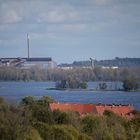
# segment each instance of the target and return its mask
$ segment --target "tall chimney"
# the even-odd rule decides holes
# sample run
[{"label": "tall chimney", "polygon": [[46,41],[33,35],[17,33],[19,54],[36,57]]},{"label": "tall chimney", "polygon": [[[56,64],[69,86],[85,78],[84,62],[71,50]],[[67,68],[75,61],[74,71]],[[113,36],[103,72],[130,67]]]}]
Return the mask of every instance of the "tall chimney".
[{"label": "tall chimney", "polygon": [[28,58],[30,58],[30,38],[28,33],[27,36],[27,44],[28,54]]}]

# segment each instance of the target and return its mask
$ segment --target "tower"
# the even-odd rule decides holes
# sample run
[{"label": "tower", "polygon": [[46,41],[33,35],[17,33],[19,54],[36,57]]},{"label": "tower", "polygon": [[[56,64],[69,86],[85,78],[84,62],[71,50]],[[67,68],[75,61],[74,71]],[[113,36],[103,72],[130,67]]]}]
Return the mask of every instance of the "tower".
[{"label": "tower", "polygon": [[30,57],[30,38],[28,33],[27,36],[27,47],[28,53],[27,51],[28,57],[29,59]]},{"label": "tower", "polygon": [[95,59],[91,58],[90,58],[92,70],[93,69],[95,68]]}]

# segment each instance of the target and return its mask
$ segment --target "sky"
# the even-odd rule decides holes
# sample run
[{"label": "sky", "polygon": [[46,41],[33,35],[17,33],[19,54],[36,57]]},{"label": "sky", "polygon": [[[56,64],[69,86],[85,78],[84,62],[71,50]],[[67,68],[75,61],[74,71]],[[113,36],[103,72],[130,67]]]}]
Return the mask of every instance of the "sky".
[{"label": "sky", "polygon": [[59,63],[70,63],[76,60],[89,60],[90,57],[94,58],[98,60],[105,59],[112,59],[116,57],[140,57],[140,0],[0,0],[0,57],[27,57],[27,33],[29,33],[30,39],[30,57],[52,57],[52,59]]}]

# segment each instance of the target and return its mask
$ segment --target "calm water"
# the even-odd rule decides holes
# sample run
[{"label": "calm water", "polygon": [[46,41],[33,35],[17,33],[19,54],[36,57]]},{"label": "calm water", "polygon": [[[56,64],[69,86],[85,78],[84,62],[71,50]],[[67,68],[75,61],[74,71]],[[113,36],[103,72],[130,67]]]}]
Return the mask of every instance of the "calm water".
[{"label": "calm water", "polygon": [[[62,91],[50,90],[46,90],[46,88],[54,87],[56,83],[52,82],[0,82],[0,96],[4,97],[6,100],[15,101],[20,101],[23,97],[28,96],[34,96],[38,98],[39,98],[46,95],[52,96],[54,99],[60,102],[64,102],[83,103],[98,103],[109,104],[113,103],[120,104],[131,104],[135,106],[139,111],[140,109],[140,92],[133,92],[113,91],[69,91]],[[89,87],[90,88],[98,88],[98,82],[92,82],[88,83]],[[121,83],[113,84],[109,82],[110,83],[107,83],[111,88],[115,86],[115,87],[119,88],[123,87]]]}]

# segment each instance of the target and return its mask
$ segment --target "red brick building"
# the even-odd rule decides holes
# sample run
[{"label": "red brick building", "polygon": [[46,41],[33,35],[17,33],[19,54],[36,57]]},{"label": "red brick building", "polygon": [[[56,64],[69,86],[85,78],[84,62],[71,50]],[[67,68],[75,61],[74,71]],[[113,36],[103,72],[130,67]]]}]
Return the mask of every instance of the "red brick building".
[{"label": "red brick building", "polygon": [[53,111],[57,109],[61,110],[62,111],[68,111],[68,110],[72,111],[76,111],[80,113],[81,114],[93,113],[101,115],[103,115],[104,111],[107,110],[114,112],[114,113],[124,117],[132,117],[132,112],[135,110],[133,106],[127,105],[112,105],[96,104],[78,104],[62,103],[51,103],[50,106],[51,110]]},{"label": "red brick building", "polygon": [[93,113],[93,109],[95,108],[95,104],[76,104],[62,103],[54,103],[50,104],[50,107],[52,111],[58,109],[62,111],[68,111],[68,110],[72,111],[76,111],[80,113],[80,114]]},{"label": "red brick building", "polygon": [[104,105],[100,104],[102,105],[96,105],[94,109],[94,113],[96,113],[100,115],[103,115],[104,111],[107,110],[114,112],[114,113],[123,117],[132,117],[132,114],[134,110],[135,110],[133,106],[129,105]]}]

